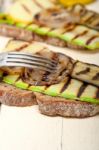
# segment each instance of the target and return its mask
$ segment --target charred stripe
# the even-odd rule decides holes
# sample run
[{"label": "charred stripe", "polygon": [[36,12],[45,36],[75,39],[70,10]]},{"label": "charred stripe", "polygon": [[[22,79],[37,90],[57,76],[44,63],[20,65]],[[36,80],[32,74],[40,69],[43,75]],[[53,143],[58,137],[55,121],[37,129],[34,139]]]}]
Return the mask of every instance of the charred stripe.
[{"label": "charred stripe", "polygon": [[44,9],[44,7],[36,0],[32,0],[34,4],[35,3],[39,8]]},{"label": "charred stripe", "polygon": [[77,26],[73,24],[72,23],[71,27],[69,23],[66,27],[66,29],[67,27],[66,32],[73,31]]},{"label": "charred stripe", "polygon": [[26,5],[22,4],[21,5],[25,11],[29,14],[31,14],[31,11],[30,10]]},{"label": "charred stripe", "polygon": [[94,80],[99,80],[99,72],[91,79]]},{"label": "charred stripe", "polygon": [[86,88],[87,87],[87,83],[83,83],[80,88],[78,92],[77,97],[80,97]]},{"label": "charred stripe", "polygon": [[73,72],[76,65],[79,61],[75,61],[72,68],[71,72],[71,76]]},{"label": "charred stripe", "polygon": [[96,95],[96,99],[99,99],[99,90],[98,88]]},{"label": "charred stripe", "polygon": [[25,44],[20,47],[15,49],[15,51],[20,51],[25,48],[29,46],[29,44]]},{"label": "charred stripe", "polygon": [[90,23],[95,26],[99,25],[99,17],[97,18],[96,18]]},{"label": "charred stripe", "polygon": [[72,40],[76,39],[77,38],[86,34],[87,32],[88,34],[88,30],[85,30],[85,31],[75,36]]},{"label": "charred stripe", "polygon": [[82,22],[85,22],[83,23],[90,21],[90,19],[92,19],[95,15],[95,13],[91,12],[87,12],[85,16],[85,13],[84,16],[82,18]]},{"label": "charred stripe", "polygon": [[94,39],[98,37],[99,36],[95,35],[91,37],[91,39],[90,37],[86,43],[87,45],[91,43]]},{"label": "charred stripe", "polygon": [[69,78],[64,85],[60,91],[60,93],[62,93],[66,90],[70,83],[71,79],[70,76]]},{"label": "charred stripe", "polygon": [[77,75],[84,74],[88,74],[86,73],[90,72],[90,68],[88,66],[86,69],[81,71],[75,74]]}]

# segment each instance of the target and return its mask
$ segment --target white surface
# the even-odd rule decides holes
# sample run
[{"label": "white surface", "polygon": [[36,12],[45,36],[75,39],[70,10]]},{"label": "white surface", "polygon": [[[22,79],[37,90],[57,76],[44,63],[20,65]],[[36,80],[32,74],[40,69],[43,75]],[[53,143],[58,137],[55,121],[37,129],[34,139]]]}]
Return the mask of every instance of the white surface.
[{"label": "white surface", "polygon": [[[99,116],[94,117],[85,119],[73,119],[58,117],[48,117],[40,114],[38,110],[38,106],[35,106],[23,108],[10,107],[2,105],[0,115],[0,150],[99,150]],[[54,50],[57,51],[62,51],[68,55],[69,55],[73,57],[87,62],[97,64],[99,65],[99,53],[93,54],[83,53],[71,50],[64,50],[60,48],[54,48]],[[1,49],[7,44],[8,38],[1,38],[0,36],[0,49]],[[98,1],[96,6],[98,11],[99,3]],[[54,47],[50,46],[48,46],[52,49]],[[94,5],[94,10],[95,8],[95,3]]]}]

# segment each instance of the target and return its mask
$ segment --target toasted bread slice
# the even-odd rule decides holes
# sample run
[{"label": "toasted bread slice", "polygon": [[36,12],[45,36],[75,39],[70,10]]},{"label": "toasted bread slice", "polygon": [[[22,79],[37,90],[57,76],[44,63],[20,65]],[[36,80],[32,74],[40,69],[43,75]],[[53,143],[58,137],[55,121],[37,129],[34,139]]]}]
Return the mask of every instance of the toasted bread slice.
[{"label": "toasted bread slice", "polygon": [[20,107],[26,106],[30,106],[36,104],[37,104],[36,99],[36,97],[32,91],[22,90],[15,87],[11,85],[3,83],[4,82],[0,82],[0,103],[11,106],[22,106]]},{"label": "toasted bread slice", "polygon": [[43,114],[51,116],[56,116],[58,115],[66,117],[74,117],[79,118],[90,117],[95,115],[99,113],[99,105],[86,102],[76,101],[74,99],[70,100],[58,97],[54,97],[46,95],[39,93],[35,93],[36,97],[39,107],[40,112]]}]

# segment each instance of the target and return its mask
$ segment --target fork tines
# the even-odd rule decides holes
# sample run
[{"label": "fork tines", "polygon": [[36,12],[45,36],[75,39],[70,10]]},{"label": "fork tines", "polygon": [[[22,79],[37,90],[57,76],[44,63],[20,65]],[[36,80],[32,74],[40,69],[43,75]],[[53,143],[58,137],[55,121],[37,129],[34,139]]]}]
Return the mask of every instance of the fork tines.
[{"label": "fork tines", "polygon": [[33,68],[43,70],[50,72],[53,72],[55,69],[57,63],[55,62],[57,61],[51,60],[50,59],[37,55],[33,55],[25,53],[15,52],[10,52],[7,54],[6,61],[7,65],[10,66],[8,65],[13,66],[19,66]]}]

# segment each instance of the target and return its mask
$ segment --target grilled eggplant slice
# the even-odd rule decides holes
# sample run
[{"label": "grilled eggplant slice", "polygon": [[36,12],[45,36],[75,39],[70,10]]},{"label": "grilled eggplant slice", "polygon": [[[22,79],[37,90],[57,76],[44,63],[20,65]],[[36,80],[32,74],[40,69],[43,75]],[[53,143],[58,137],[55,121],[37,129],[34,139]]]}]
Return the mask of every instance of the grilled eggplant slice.
[{"label": "grilled eggplant slice", "polygon": [[23,81],[24,81],[29,84],[34,85],[49,85],[53,84],[58,83],[63,80],[64,80],[65,77],[71,73],[73,66],[74,60],[69,58],[70,57],[67,57],[64,55],[60,53],[56,53],[49,51],[43,50],[37,53],[37,54],[44,57],[48,58],[52,60],[55,60],[57,63],[55,71],[51,73],[43,71],[40,71],[40,69],[38,73],[38,70],[28,69],[24,68],[26,69],[23,71],[22,77]]},{"label": "grilled eggplant slice", "polygon": [[78,18],[79,15],[79,19],[77,20],[79,20],[78,25],[79,23],[94,29],[99,31],[99,14],[86,8],[85,6],[80,4],[75,4],[77,5],[73,5],[72,7],[67,8],[70,14],[72,14],[76,17]]},{"label": "grilled eggplant slice", "polygon": [[74,15],[69,13],[66,9],[57,7],[55,8],[50,9],[52,8],[48,9],[46,9],[42,11],[34,16],[34,22],[42,26],[46,26],[52,28],[58,28],[62,27],[60,28],[67,26],[65,25],[79,22],[79,17],[74,17]]},{"label": "grilled eggplant slice", "polygon": [[[72,59],[60,53],[55,53],[50,51],[44,50],[41,51],[37,53],[35,54],[37,54],[44,57],[48,58],[52,60],[55,60],[57,62],[56,67],[54,72],[50,73],[46,71],[33,69],[16,67],[15,69],[15,67],[7,68],[5,67],[1,68],[4,73],[7,74],[16,74],[14,75],[19,74],[21,76],[22,80],[23,81],[27,83],[27,84],[34,85],[49,85],[53,84],[58,83],[63,80],[64,80],[64,79],[67,75],[71,74],[72,68],[73,70],[73,65],[75,61]],[[20,86],[22,82],[20,80]]]},{"label": "grilled eggplant slice", "polygon": [[93,65],[94,64],[89,64],[77,61],[74,66],[74,68],[71,75],[72,77],[86,82],[93,84],[99,87],[99,66]]}]

